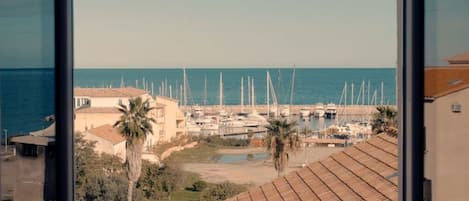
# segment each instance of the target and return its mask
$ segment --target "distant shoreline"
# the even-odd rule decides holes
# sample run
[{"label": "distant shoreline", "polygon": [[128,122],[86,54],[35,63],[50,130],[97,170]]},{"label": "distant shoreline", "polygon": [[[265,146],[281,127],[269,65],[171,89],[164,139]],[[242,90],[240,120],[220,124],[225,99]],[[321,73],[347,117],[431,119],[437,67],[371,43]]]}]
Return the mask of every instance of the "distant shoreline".
[{"label": "distant shoreline", "polygon": [[[178,67],[75,67],[74,70],[143,70],[147,69],[156,70],[166,70],[183,69],[183,67]],[[273,66],[275,67],[269,66],[231,66],[209,67],[203,67],[195,66],[193,67],[186,67],[186,69],[198,69],[202,70],[225,69],[253,69],[251,68],[260,69],[293,69],[293,66]],[[297,69],[395,69],[398,67],[386,66],[321,66],[323,67],[317,66],[296,66]]]}]

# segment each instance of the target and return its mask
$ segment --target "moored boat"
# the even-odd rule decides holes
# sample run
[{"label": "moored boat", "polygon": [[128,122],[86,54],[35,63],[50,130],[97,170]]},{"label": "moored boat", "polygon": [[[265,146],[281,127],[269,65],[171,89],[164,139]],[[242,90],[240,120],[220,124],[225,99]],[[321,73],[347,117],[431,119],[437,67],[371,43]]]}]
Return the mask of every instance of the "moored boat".
[{"label": "moored boat", "polygon": [[331,103],[327,104],[325,112],[325,118],[331,119],[335,119],[337,114],[337,108],[335,104]]},{"label": "moored boat", "polygon": [[318,105],[317,103],[314,111],[313,114],[314,117],[319,118],[324,116],[325,112],[324,107],[322,103],[318,103]]}]

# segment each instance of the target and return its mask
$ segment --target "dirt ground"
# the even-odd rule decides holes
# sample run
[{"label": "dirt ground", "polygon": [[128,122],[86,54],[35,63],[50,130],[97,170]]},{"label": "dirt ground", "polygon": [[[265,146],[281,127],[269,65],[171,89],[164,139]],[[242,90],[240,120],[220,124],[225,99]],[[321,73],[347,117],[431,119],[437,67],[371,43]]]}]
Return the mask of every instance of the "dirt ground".
[{"label": "dirt ground", "polygon": [[[272,164],[271,160],[263,160],[259,161],[249,161],[238,163],[223,164],[213,163],[186,163],[181,166],[183,170],[200,174],[202,179],[208,182],[219,183],[225,181],[241,184],[245,184],[260,185],[277,178],[277,173]],[[343,150],[343,148],[313,147],[309,147],[305,153],[304,149],[300,149],[295,153],[290,155],[290,159],[288,167],[285,172],[286,173],[299,169],[305,162],[305,158],[307,158],[307,163],[309,163],[325,158],[333,153]],[[246,149],[223,149],[218,151],[218,153],[225,154],[260,153],[265,152],[265,148],[250,148]]]}]

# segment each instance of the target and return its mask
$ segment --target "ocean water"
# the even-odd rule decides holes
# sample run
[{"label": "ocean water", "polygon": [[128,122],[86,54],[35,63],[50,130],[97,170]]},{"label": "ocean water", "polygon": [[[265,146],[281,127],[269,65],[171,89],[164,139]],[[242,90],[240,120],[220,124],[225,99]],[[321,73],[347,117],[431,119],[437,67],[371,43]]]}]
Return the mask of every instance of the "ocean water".
[{"label": "ocean water", "polygon": [[[8,129],[9,135],[16,135],[44,128],[50,124],[42,119],[54,113],[54,71],[50,69],[28,69],[26,70],[0,70],[0,89],[1,129]],[[295,78],[293,104],[314,104],[318,102],[326,103],[330,102],[339,103],[345,81],[348,83],[348,100],[351,96],[351,83],[354,83],[354,101],[356,101],[362,81],[365,81],[366,88],[370,80],[371,96],[376,89],[379,101],[381,92],[381,82],[384,82],[384,100],[386,104],[395,104],[395,69],[380,69],[360,68],[332,69],[302,68],[296,70]],[[266,90],[266,71],[270,71],[272,82],[280,104],[288,104],[290,100],[290,94],[292,69],[274,69],[245,68],[241,69],[187,69],[186,72],[190,90],[189,104],[203,104],[204,94],[204,81],[207,77],[207,104],[218,104],[219,90],[219,73],[223,73],[224,104],[229,105],[240,104],[240,86],[241,78],[244,77],[245,97],[245,103],[248,103],[247,90],[247,77],[254,78],[256,104],[265,104]],[[143,79],[147,83],[150,94],[153,81],[153,94],[157,95],[162,82],[166,81],[168,86],[171,85],[173,98],[180,98],[179,88],[182,84],[183,76],[183,69],[75,69],[75,86],[84,87],[119,87],[123,78],[125,86],[143,87]]]},{"label": "ocean water", "polygon": [[3,129],[7,129],[9,136],[24,134],[47,127],[50,123],[43,120],[46,116],[54,114],[55,101],[54,100],[54,69],[15,69],[3,70],[0,70],[0,108],[1,120],[2,138],[4,135]]},{"label": "ocean water", "polygon": [[[384,85],[384,104],[395,104],[395,69],[387,68],[336,68],[332,69],[302,68],[296,70],[293,91],[293,104],[314,104],[319,102],[326,103],[331,102],[338,103],[342,94],[345,82],[348,82],[348,103],[351,103],[351,84],[354,83],[354,103],[357,99],[361,84],[365,80],[365,89],[368,89],[368,80],[370,84],[370,97],[377,91],[379,104],[381,97],[381,81]],[[242,69],[186,69],[188,84],[190,91],[188,99],[189,104],[203,104],[204,100],[205,78],[207,79],[207,104],[219,104],[219,76],[222,72],[223,78],[224,105],[235,105],[240,104],[241,94],[241,78],[244,78],[244,103],[248,103],[247,80],[248,76],[254,80],[256,104],[266,104],[266,72],[269,71],[279,104],[288,104],[290,100],[290,94],[292,74],[292,69],[274,69],[244,68]],[[142,83],[146,83],[149,93],[153,82],[153,95],[159,94],[159,89],[162,83],[166,83],[168,92],[171,85],[172,98],[179,98],[183,79],[183,69],[76,69],[75,74],[75,85],[82,87],[119,87],[122,79],[126,86],[144,88]],[[369,95],[365,92],[365,104]]]}]

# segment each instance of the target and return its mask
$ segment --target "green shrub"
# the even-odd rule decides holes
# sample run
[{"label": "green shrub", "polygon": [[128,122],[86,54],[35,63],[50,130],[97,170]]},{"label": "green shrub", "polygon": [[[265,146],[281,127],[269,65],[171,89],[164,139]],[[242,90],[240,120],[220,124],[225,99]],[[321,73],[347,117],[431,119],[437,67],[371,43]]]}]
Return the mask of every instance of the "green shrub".
[{"label": "green shrub", "polygon": [[250,142],[250,140],[248,139],[244,139],[226,138],[222,138],[219,136],[207,136],[209,137],[202,138],[198,141],[203,142],[204,142],[213,147],[216,146],[230,146],[235,147],[248,146]]},{"label": "green shrub", "polygon": [[193,191],[197,191],[201,192],[202,191],[207,187],[207,183],[204,181],[199,180],[199,181],[194,182],[192,185],[192,189]]},{"label": "green shrub", "polygon": [[204,190],[203,190],[200,197],[200,201],[220,201],[225,200],[238,194],[246,190],[244,186],[232,183],[227,182],[223,182],[225,183],[217,184],[208,187]]}]

